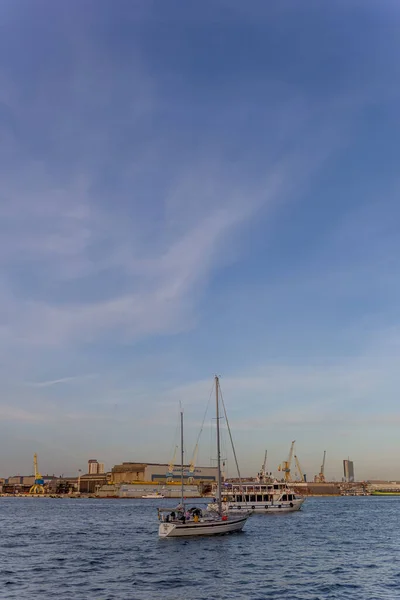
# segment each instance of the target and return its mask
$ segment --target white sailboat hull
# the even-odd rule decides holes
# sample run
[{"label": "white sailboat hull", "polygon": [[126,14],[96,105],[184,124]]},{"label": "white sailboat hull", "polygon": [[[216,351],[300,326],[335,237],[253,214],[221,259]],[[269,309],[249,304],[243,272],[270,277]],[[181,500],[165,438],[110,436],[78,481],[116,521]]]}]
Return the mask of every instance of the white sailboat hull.
[{"label": "white sailboat hull", "polygon": [[172,537],[203,536],[217,535],[237,532],[243,529],[248,517],[248,514],[242,518],[235,518],[224,521],[218,521],[190,522],[185,524],[179,523],[164,522],[159,525],[159,537],[163,538]]}]

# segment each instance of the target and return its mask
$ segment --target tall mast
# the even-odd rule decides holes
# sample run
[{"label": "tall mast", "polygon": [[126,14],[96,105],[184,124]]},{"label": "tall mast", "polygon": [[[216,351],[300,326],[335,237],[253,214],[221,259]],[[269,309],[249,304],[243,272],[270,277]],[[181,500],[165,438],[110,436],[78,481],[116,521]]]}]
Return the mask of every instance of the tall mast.
[{"label": "tall mast", "polygon": [[217,432],[217,457],[218,479],[218,496],[217,494],[218,510],[220,516],[222,512],[221,501],[221,464],[220,443],[220,439],[219,406],[219,380],[218,376],[215,376],[216,400],[216,410]]},{"label": "tall mast", "polygon": [[182,409],[180,414],[181,426],[181,503],[183,506],[184,502],[184,455],[183,434],[183,411]]}]

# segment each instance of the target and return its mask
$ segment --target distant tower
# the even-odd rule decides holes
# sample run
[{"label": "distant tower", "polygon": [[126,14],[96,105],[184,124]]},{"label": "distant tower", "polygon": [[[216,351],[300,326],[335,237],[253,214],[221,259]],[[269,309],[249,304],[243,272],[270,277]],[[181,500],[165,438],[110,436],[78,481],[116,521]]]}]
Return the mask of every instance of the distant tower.
[{"label": "distant tower", "polygon": [[344,480],[347,482],[354,482],[355,478],[354,477],[354,463],[348,459],[343,461],[344,473]]},{"label": "distant tower", "polygon": [[97,460],[95,459],[90,459],[88,462],[88,474],[98,474],[99,472],[99,464]]},{"label": "distant tower", "polygon": [[98,474],[104,474],[104,463],[98,463]]}]

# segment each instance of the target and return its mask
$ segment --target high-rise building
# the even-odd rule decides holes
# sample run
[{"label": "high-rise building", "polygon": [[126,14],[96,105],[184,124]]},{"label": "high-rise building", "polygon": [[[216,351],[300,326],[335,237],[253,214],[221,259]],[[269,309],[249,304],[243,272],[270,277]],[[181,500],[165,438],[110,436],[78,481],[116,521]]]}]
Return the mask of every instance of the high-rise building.
[{"label": "high-rise building", "polygon": [[90,459],[88,462],[88,474],[104,474],[104,463],[100,463],[95,459]]},{"label": "high-rise building", "polygon": [[344,473],[344,478],[346,482],[354,482],[354,463],[348,459],[343,461]]},{"label": "high-rise building", "polygon": [[88,474],[98,474],[99,471],[98,470],[99,464],[97,460],[95,459],[90,459],[88,462]]}]

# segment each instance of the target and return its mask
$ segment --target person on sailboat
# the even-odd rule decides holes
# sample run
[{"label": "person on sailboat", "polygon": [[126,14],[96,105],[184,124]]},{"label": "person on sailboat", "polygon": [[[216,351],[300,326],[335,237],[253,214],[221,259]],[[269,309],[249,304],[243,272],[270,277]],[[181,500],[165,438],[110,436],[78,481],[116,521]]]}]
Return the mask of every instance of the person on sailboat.
[{"label": "person on sailboat", "polygon": [[177,516],[177,520],[180,521],[184,524],[186,522],[186,518],[185,513],[183,510],[179,510]]}]

